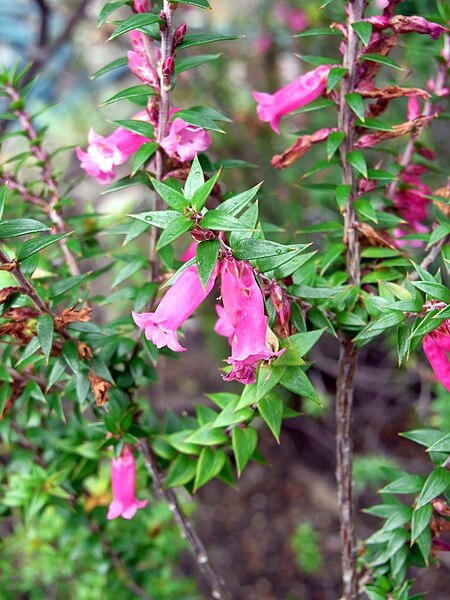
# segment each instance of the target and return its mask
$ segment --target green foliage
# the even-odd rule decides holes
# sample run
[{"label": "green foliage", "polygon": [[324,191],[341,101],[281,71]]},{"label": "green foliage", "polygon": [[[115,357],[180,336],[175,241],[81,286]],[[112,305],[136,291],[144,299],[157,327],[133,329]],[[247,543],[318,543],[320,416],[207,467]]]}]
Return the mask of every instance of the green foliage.
[{"label": "green foliage", "polygon": [[320,546],[319,537],[315,529],[310,523],[305,522],[299,524],[296,528],[291,540],[291,544],[295,554],[298,567],[300,571],[308,575],[313,575],[320,572],[324,565],[324,558]]}]

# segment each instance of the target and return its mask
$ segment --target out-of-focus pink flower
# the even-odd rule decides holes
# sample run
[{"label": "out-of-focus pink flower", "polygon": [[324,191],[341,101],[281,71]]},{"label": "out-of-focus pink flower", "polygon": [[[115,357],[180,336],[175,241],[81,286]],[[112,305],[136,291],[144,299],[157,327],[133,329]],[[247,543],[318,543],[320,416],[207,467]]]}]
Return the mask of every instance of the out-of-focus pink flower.
[{"label": "out-of-focus pink flower", "polygon": [[447,353],[450,352],[450,320],[446,320],[436,329],[424,336],[423,341],[423,348],[425,353],[436,376],[442,385],[450,392],[450,361]]},{"label": "out-of-focus pink flower", "polygon": [[208,149],[212,141],[209,133],[203,128],[188,124],[181,118],[176,117],[170,125],[169,133],[165,136],[161,142],[161,146],[169,156],[178,158],[182,162],[188,161],[193,159],[196,153],[204,151]]},{"label": "out-of-focus pink flower", "polygon": [[146,500],[138,500],[135,496],[135,459],[128,445],[125,444],[121,455],[118,459],[113,458],[111,466],[112,485],[113,499],[109,507],[106,519],[111,520],[121,516],[125,519],[129,519],[133,518],[137,510],[146,506],[148,501]]},{"label": "out-of-focus pink flower", "polygon": [[418,98],[415,96],[411,96],[408,100],[407,111],[407,115],[408,121],[411,121],[419,117],[421,114],[420,104]]},{"label": "out-of-focus pink flower", "polygon": [[438,39],[443,33],[448,32],[447,28],[437,23],[428,21],[428,20],[420,16],[408,16],[398,15],[390,18],[390,26],[395,33],[416,33],[429,35],[433,39]]},{"label": "out-of-focus pink flower", "polygon": [[181,352],[186,350],[178,341],[177,329],[188,319],[203,301],[212,289],[218,272],[218,264],[215,268],[205,289],[203,288],[198,275],[197,266],[193,265],[183,272],[165,294],[155,311],[151,313],[131,313],[136,325],[144,330],[146,338],[151,341],[159,348],[166,346],[176,352]]},{"label": "out-of-focus pink flower", "polygon": [[390,0],[375,0],[375,3],[379,9],[383,9],[382,10],[389,6]]},{"label": "out-of-focus pink flower", "polygon": [[[86,171],[89,176],[96,177],[100,184],[109,184],[115,177],[115,167],[125,162],[129,156],[138,150],[148,139],[123,128],[119,127],[110,136],[104,137],[98,134],[91,128],[88,134],[88,147],[86,152],[79,147],[76,148],[76,153],[80,163],[80,167]],[[140,113],[133,118],[139,120],[143,120],[143,113]]]},{"label": "out-of-focus pink flower", "polygon": [[151,8],[151,4],[150,0],[134,0],[134,10],[138,13],[149,12]]},{"label": "out-of-focus pink flower", "polygon": [[257,92],[253,92],[253,97],[258,102],[257,112],[260,119],[265,122],[269,122],[272,128],[276,133],[280,133],[279,125],[282,117],[313,101],[319,97],[326,88],[327,77],[331,68],[331,65],[323,65],[302,75],[289,84],[272,94]]},{"label": "out-of-focus pink flower", "polygon": [[127,53],[129,69],[141,80],[157,90],[159,89],[159,79],[157,74],[143,55],[133,51],[128,51]]},{"label": "out-of-focus pink flower", "polygon": [[198,243],[194,241],[188,247],[184,253],[181,258],[181,261],[186,262],[196,256],[196,252],[198,244]]},{"label": "out-of-focus pink flower", "polygon": [[421,247],[425,244],[422,240],[414,239],[410,239],[406,240],[402,239],[405,236],[409,235],[413,233],[426,233],[430,230],[428,227],[418,222],[414,222],[409,226],[409,230],[405,228],[400,227],[394,228],[393,232],[393,236],[395,241],[395,245],[400,248],[407,246],[415,248]]},{"label": "out-of-focus pink flower", "polygon": [[257,53],[262,55],[266,53],[270,48],[272,44],[272,37],[269,33],[265,32],[260,34],[255,41],[255,49]]},{"label": "out-of-focus pink flower", "polygon": [[436,89],[436,83],[434,79],[430,78],[427,83],[427,88],[434,94],[440,97],[445,97],[450,94],[450,88],[446,87],[441,87],[443,88]]},{"label": "out-of-focus pink flower", "polygon": [[427,209],[430,201],[426,196],[431,194],[430,188],[423,183],[419,178],[426,172],[426,168],[420,165],[413,164],[406,168],[400,176],[400,185],[394,197],[393,201],[401,217],[406,221],[407,225],[394,230],[394,236],[398,238],[397,245],[400,247],[407,244],[414,247],[422,246],[422,241],[399,241],[403,236],[413,232],[420,233],[425,233],[429,229],[422,223],[427,217]]},{"label": "out-of-focus pink flower", "polygon": [[227,361],[232,366],[232,370],[223,378],[227,381],[236,380],[245,384],[250,384],[256,382],[256,369],[259,362],[281,354],[281,352],[275,353],[269,348],[266,341],[267,327],[267,318],[264,313],[264,303],[261,291],[255,279],[251,265],[245,261],[237,261],[231,258],[226,260],[222,263],[221,274],[221,294],[224,308],[217,309],[219,319],[215,328],[216,332],[229,338],[231,346],[231,355]]},{"label": "out-of-focus pink flower", "polygon": [[284,3],[276,4],[275,8],[277,17],[290,29],[292,33],[296,33],[300,32],[304,30],[308,27],[308,18],[304,12],[296,8],[292,7]]}]

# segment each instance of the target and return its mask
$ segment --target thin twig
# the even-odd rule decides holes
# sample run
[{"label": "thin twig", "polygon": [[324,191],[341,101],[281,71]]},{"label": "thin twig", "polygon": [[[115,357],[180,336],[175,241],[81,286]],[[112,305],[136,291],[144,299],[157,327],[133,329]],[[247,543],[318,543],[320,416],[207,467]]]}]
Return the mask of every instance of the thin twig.
[{"label": "thin twig", "polygon": [[[33,301],[36,306],[42,313],[46,313],[54,316],[52,311],[48,305],[43,300],[33,286],[23,274],[18,264],[10,272],[11,274],[16,280],[24,291],[25,294]],[[0,247],[0,263],[4,265],[12,263],[11,261],[5,252]]]},{"label": "thin twig", "polygon": [[[353,494],[352,467],[352,434],[351,427],[354,379],[357,363],[357,351],[352,339],[344,335],[341,339],[341,347],[336,395],[336,472],[339,512],[341,528],[341,550],[343,593],[343,600],[355,600],[359,597],[357,581],[356,562],[355,524]],[[346,267],[351,286],[359,286],[361,281],[360,262],[360,248],[357,225],[357,218],[353,203],[357,196],[356,179],[348,159],[348,153],[353,149],[354,139],[353,114],[346,101],[346,95],[354,91],[358,52],[358,37],[351,24],[362,20],[366,3],[365,0],[354,0],[347,3],[347,41],[343,63],[344,67],[348,69],[348,73],[341,86],[339,118],[339,129],[345,133],[345,139],[340,148],[342,167],[342,183],[350,186],[350,193],[343,211],[344,223],[344,241],[347,247],[346,258]]]},{"label": "thin twig", "polygon": [[[67,229],[64,221],[58,208],[58,204],[61,199],[57,180],[53,173],[51,158],[49,154],[41,144],[38,133],[33,125],[31,117],[26,110],[20,107],[21,95],[12,85],[6,85],[5,90],[12,102],[19,106],[14,112],[22,129],[26,135],[30,143],[30,152],[37,160],[42,172],[42,179],[50,197],[44,202],[42,207],[45,211],[53,224],[57,233],[66,233]],[[72,276],[80,274],[80,272],[77,262],[74,256],[67,246],[67,240],[64,238],[57,241],[60,247]]]},{"label": "thin twig", "polygon": [[136,443],[136,447],[143,457],[145,466],[151,476],[159,494],[165,499],[173,515],[189,545],[191,551],[195,558],[199,569],[208,581],[211,587],[211,597],[218,600],[231,600],[231,597],[226,587],[223,579],[211,563],[203,543],[180,505],[174,492],[164,487],[164,477],[161,471],[156,457],[148,444],[141,440]]}]

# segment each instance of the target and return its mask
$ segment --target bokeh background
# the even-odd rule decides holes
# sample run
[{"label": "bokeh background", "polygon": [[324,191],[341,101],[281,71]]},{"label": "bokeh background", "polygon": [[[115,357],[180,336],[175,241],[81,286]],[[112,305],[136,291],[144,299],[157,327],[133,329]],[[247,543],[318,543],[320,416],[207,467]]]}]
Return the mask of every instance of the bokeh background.
[{"label": "bokeh background", "polygon": [[[328,334],[313,351],[310,376],[322,399],[321,406],[291,398],[292,404],[303,416],[284,422],[280,445],[261,427],[261,451],[266,464],[250,464],[235,489],[215,480],[191,498],[184,497],[211,556],[225,576],[234,598],[245,600],[336,600],[340,587],[339,538],[335,482],[333,398],[339,349],[336,340]],[[224,125],[225,135],[213,134],[212,158],[216,160],[232,159],[252,164],[224,170],[224,184],[231,190],[245,189],[264,179],[259,208],[273,240],[315,243],[320,251],[320,233],[303,231],[325,219],[337,219],[333,198],[326,190],[310,192],[308,183],[325,183],[339,176],[333,165],[328,172],[302,177],[320,159],[325,159],[325,148],[316,149],[289,170],[281,173],[270,166],[271,156],[291,144],[297,133],[335,125],[333,109],[300,114],[287,121],[283,136],[277,136],[257,119],[251,90],[273,91],[310,67],[300,56],[339,56],[335,37],[292,37],[306,26],[322,26],[342,17],[341,1],[320,10],[321,1],[279,0],[211,0],[212,12],[180,6],[178,19],[187,21],[189,32],[209,30],[241,36],[236,41],[212,45],[208,52],[222,54],[216,61],[178,76],[173,103],[184,108],[197,104],[211,105],[234,120]],[[0,63],[9,67],[31,61],[37,78],[30,93],[30,110],[39,114],[39,123],[46,126],[50,148],[67,147],[56,159],[75,204],[68,209],[74,227],[85,227],[89,243],[88,221],[76,217],[96,213],[107,231],[117,226],[127,213],[148,210],[149,202],[145,188],[134,187],[110,193],[80,172],[73,147],[86,144],[87,130],[92,126],[104,136],[112,132],[111,120],[130,117],[135,109],[125,103],[102,107],[101,102],[120,89],[138,83],[124,67],[93,81],[92,73],[127,51],[126,37],[107,43],[112,27],[107,24],[98,30],[96,21],[103,2],[74,0],[44,4],[36,0],[0,2]],[[422,449],[397,434],[423,423],[450,428],[450,394],[435,386],[431,370],[419,351],[405,369],[396,367],[395,340],[388,339],[362,351],[356,383],[354,423],[356,496],[358,511],[358,537],[364,540],[379,523],[361,510],[377,502],[376,492],[387,480],[386,469],[402,468],[426,475],[430,466]],[[98,575],[85,566],[97,550],[90,531],[82,538],[67,533],[66,547],[55,547],[52,532],[64,530],[64,521],[42,519],[39,526],[5,520],[0,522],[1,600],[54,599],[101,600],[106,597]],[[156,412],[192,413],[196,403],[209,403],[204,394],[227,389],[218,370],[227,350],[213,333],[214,313],[212,299],[186,331],[190,350],[177,361],[161,360],[159,381],[147,394]],[[145,531],[154,545],[142,547],[143,558],[160,576],[161,598],[183,599],[209,597],[194,584],[195,565],[177,540],[176,527],[166,533],[170,518],[164,506],[154,501],[153,526]],[[405,36],[393,57],[405,67],[400,75],[382,71],[381,78],[424,87],[434,71],[432,41],[422,36]],[[418,575],[417,590],[428,590],[431,600],[447,600],[450,559],[443,555],[438,566]],[[450,143],[449,128],[431,126],[424,141],[438,151],[435,172],[429,172],[427,183],[432,189],[445,183],[442,173]],[[120,317],[125,305],[119,291],[95,316],[104,320]],[[407,0],[401,4],[403,14],[426,14],[436,9],[434,0]],[[164,559],[172,547],[179,583],[170,589],[167,576],[164,580]],[[116,525],[123,544],[136,542],[140,524]],[[102,247],[106,257],[115,249],[115,235],[104,236]],[[4,141],[1,157],[10,154],[19,142],[13,138]],[[399,120],[406,110],[406,101],[398,101],[391,110]],[[108,493],[93,480],[93,497]],[[4,120],[1,126],[3,135],[11,131],[11,122]],[[92,295],[104,284],[100,278],[93,286]],[[395,153],[401,151],[403,139],[393,145]]]}]

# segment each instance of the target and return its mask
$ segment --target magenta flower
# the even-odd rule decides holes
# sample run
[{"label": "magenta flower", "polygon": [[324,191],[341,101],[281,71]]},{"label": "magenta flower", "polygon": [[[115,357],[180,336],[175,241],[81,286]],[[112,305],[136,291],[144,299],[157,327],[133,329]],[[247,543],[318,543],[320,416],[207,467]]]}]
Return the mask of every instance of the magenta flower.
[{"label": "magenta flower", "polygon": [[128,51],[127,53],[129,69],[141,80],[151,86],[156,90],[159,90],[159,79],[157,74],[145,57],[140,53],[133,51]]},{"label": "magenta flower", "polygon": [[424,351],[437,378],[446,389],[450,392],[450,361],[447,353],[450,352],[450,320],[447,320],[436,329],[425,335],[422,342]]},{"label": "magenta flower", "polygon": [[131,313],[136,325],[144,330],[146,338],[151,341],[159,348],[166,346],[177,353],[187,350],[178,342],[177,330],[193,313],[203,301],[212,289],[218,272],[218,264],[215,268],[205,289],[203,288],[199,278],[196,265],[192,265],[183,272],[165,294],[154,313]]},{"label": "magenta flower", "polygon": [[[80,167],[85,170],[88,175],[96,177],[100,184],[109,184],[115,177],[115,167],[125,162],[129,156],[138,150],[148,139],[127,130],[123,128],[119,127],[110,136],[104,137],[98,134],[91,128],[88,134],[88,146],[87,151],[83,151],[80,147],[76,147],[76,153],[80,163]],[[143,114],[140,113],[133,118],[142,120]]]},{"label": "magenta flower", "polygon": [[276,353],[269,348],[266,341],[267,327],[267,318],[264,313],[264,303],[261,291],[255,279],[251,265],[245,261],[238,261],[232,259],[227,259],[222,263],[221,274],[222,278],[221,291],[223,306],[218,308],[219,319],[214,330],[219,334],[228,337],[231,347],[231,355],[227,361],[232,366],[232,370],[223,378],[227,381],[236,380],[245,384],[256,383],[256,369],[259,362],[280,355],[283,351]]},{"label": "magenta flower", "polygon": [[315,100],[325,91],[327,78],[331,67],[330,65],[323,65],[302,75],[289,84],[272,94],[257,92],[253,92],[253,97],[258,102],[257,112],[260,119],[265,122],[269,122],[272,128],[276,133],[280,133],[279,125],[282,117]]},{"label": "magenta flower", "polygon": [[407,115],[408,121],[411,121],[421,116],[421,113],[420,104],[417,96],[412,96],[408,98],[407,111]]},{"label": "magenta flower", "polygon": [[186,262],[196,256],[196,254],[198,243],[194,241],[193,240],[181,257],[181,261]]},{"label": "magenta flower", "polygon": [[130,448],[125,444],[121,455],[118,459],[112,458],[111,471],[113,499],[109,507],[106,519],[111,520],[121,516],[125,519],[132,519],[138,509],[146,506],[148,501],[135,499],[135,460]]},{"label": "magenta flower", "polygon": [[177,158],[182,162],[188,161],[192,160],[197,153],[208,149],[212,141],[209,133],[203,128],[188,124],[182,119],[177,116],[170,125],[169,133],[161,140],[161,146],[169,156]]}]

